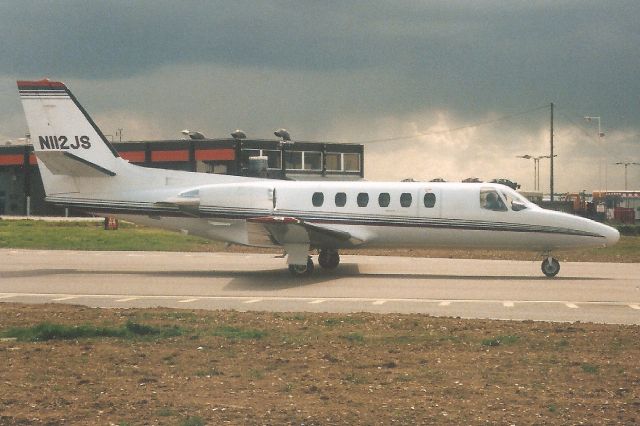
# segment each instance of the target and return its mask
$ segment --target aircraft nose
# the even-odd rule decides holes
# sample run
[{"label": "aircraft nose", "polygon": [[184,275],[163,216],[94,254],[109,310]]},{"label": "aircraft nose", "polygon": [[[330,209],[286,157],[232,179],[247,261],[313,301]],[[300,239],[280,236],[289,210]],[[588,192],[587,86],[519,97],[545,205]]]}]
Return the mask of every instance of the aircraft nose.
[{"label": "aircraft nose", "polygon": [[620,237],[620,234],[618,230],[614,228],[609,226],[603,225],[606,229],[604,231],[604,235],[606,239],[606,246],[611,246],[615,244],[619,241]]}]

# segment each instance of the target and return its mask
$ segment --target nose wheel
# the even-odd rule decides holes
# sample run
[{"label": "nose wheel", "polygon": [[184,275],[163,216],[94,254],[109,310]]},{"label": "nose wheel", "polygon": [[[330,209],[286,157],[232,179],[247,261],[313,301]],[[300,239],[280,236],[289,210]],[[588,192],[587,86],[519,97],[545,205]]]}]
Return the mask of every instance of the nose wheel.
[{"label": "nose wheel", "polygon": [[560,269],[560,265],[557,259],[550,257],[546,257],[548,258],[544,259],[541,265],[541,269],[545,276],[550,278],[555,277],[558,273]]}]

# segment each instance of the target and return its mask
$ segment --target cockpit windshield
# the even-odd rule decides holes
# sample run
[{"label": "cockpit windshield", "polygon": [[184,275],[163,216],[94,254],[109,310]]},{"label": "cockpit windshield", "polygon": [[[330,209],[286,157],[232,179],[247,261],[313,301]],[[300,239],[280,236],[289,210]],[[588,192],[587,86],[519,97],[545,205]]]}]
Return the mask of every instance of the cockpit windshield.
[{"label": "cockpit windshield", "polygon": [[513,211],[520,211],[528,208],[531,206],[531,202],[511,188],[505,188],[501,190],[505,199],[507,200],[507,203]]},{"label": "cockpit windshield", "polygon": [[530,207],[530,202],[515,191],[509,188],[502,188],[498,190],[494,188],[487,187],[480,190],[480,203],[482,208],[485,209],[495,211],[508,211],[509,209],[513,211],[520,211]]}]

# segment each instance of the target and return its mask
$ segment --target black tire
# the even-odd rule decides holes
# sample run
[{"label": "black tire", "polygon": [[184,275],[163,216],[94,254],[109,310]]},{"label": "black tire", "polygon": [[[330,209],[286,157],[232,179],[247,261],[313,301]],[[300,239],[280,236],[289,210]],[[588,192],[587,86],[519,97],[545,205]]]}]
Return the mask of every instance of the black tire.
[{"label": "black tire", "polygon": [[309,257],[306,265],[299,265],[289,264],[288,268],[291,274],[295,276],[308,276],[312,274],[314,270],[314,265],[313,261],[311,257]]},{"label": "black tire", "polygon": [[551,278],[556,276],[560,270],[560,265],[557,259],[554,258],[542,260],[541,269],[545,276]]},{"label": "black tire", "polygon": [[339,254],[336,250],[328,249],[324,249],[319,252],[318,260],[319,264],[322,268],[331,270],[337,268],[340,262],[340,258]]}]

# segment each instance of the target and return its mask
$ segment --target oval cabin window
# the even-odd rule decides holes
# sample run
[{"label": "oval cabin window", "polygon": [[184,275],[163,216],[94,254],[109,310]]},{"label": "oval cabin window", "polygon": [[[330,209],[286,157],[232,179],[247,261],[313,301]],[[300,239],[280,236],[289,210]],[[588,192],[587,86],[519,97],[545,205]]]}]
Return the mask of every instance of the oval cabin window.
[{"label": "oval cabin window", "polygon": [[432,208],[435,206],[436,198],[435,194],[433,193],[425,193],[424,198],[424,206],[427,208]]},{"label": "oval cabin window", "polygon": [[380,208],[381,207],[388,207],[390,203],[390,194],[388,193],[380,193],[379,196],[378,200]]},{"label": "oval cabin window", "polygon": [[400,205],[403,207],[410,207],[412,203],[412,195],[409,193],[402,193],[400,199]]},{"label": "oval cabin window", "polygon": [[346,193],[342,192],[338,192],[340,193],[336,193],[335,198],[335,205],[338,207],[344,207],[346,204],[347,196],[346,198]]},{"label": "oval cabin window", "polygon": [[321,192],[315,192],[312,197],[312,202],[313,206],[318,207],[322,206],[324,201],[324,194]]},{"label": "oval cabin window", "polygon": [[357,197],[357,205],[360,207],[365,207],[367,206],[369,201],[369,197],[368,193],[359,193]]}]

